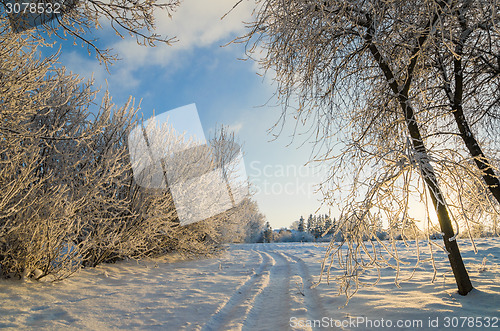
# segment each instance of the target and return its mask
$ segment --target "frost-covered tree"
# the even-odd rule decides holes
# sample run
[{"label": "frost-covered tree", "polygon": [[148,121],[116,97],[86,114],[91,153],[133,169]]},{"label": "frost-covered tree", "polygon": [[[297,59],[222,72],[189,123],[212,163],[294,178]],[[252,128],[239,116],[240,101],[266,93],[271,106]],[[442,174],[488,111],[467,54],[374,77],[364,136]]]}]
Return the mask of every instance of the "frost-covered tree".
[{"label": "frost-covered tree", "polygon": [[[213,138],[210,141],[210,147],[212,148],[214,160],[217,167],[220,171],[225,182],[233,207],[236,207],[236,201],[240,201],[242,192],[237,191],[244,191],[248,192],[248,183],[247,178],[238,178],[244,174],[238,173],[240,163],[243,162],[242,158],[243,154],[241,150],[241,147],[236,138],[234,132],[230,132],[225,126],[220,126],[216,131]],[[235,183],[239,182],[242,184],[234,191],[229,182]]]},{"label": "frost-covered tree", "polygon": [[244,226],[245,232],[245,242],[257,242],[264,226],[265,222],[265,217],[259,210],[257,203],[249,199],[244,199],[243,204],[247,203],[248,205],[247,209],[241,217],[240,223]]},{"label": "frost-covered tree", "polygon": [[[101,215],[113,215],[113,219],[125,209],[116,193],[120,188],[116,185],[129,168],[119,166],[126,157],[126,151],[122,148],[117,149],[113,139],[106,140],[112,132],[124,134],[118,130],[123,123],[119,118],[130,111],[128,106],[115,111],[115,122],[111,128],[109,117],[112,106],[106,96],[102,106],[102,112],[95,121],[91,123],[88,108],[94,100],[94,91],[79,78],[54,68],[55,57],[42,60],[37,57],[37,43],[28,37],[21,37],[5,32],[1,37],[5,53],[0,63],[5,74],[0,77],[2,88],[1,92],[0,113],[3,125],[0,131],[2,149],[1,182],[3,188],[12,187],[3,198],[5,205],[1,208],[0,225],[0,261],[2,275],[30,275],[35,269],[38,278],[57,273],[60,278],[72,272],[83,263],[84,253],[89,247],[95,233],[90,230],[91,223],[101,221],[96,217],[97,209]],[[18,156],[23,155],[24,161]]]},{"label": "frost-covered tree", "polygon": [[[498,3],[494,1],[419,1],[410,3],[402,1],[303,1],[259,0],[256,19],[246,36],[240,39],[250,44],[249,50],[258,56],[263,69],[276,75],[277,93],[283,105],[284,117],[294,116],[317,142],[316,159],[331,162],[331,176],[323,186],[326,204],[342,206],[337,231],[343,231],[347,242],[364,247],[363,238],[370,237],[378,214],[382,213],[392,229],[398,225],[408,233],[419,230],[409,212],[409,201],[419,199],[432,206],[438,218],[446,252],[461,294],[468,294],[472,286],[462,260],[456,240],[459,229],[454,229],[452,220],[468,222],[473,210],[488,211],[493,219],[498,216],[498,205],[492,204],[498,185],[498,165],[493,154],[489,157],[478,147],[485,144],[474,137],[488,127],[482,124],[474,133],[471,128],[483,118],[493,121],[498,107]],[[347,259],[358,262],[347,265],[346,276],[342,279],[347,294],[348,282],[356,279],[365,251],[347,250]],[[378,264],[377,257],[369,257],[374,265]],[[330,255],[338,251],[332,247]]]},{"label": "frost-covered tree", "polygon": [[[115,34],[122,38],[126,35],[134,36],[139,44],[153,46],[158,43],[170,45],[176,39],[158,35],[155,31],[155,15],[160,10],[165,11],[169,17],[180,4],[179,0],[160,1],[156,0],[111,0],[107,1],[93,0],[80,1],[72,0],[37,0],[33,1],[26,1],[26,3],[32,2],[39,6],[44,6],[43,12],[35,18],[35,15],[29,13],[30,8],[18,15],[9,15],[12,30],[21,33],[26,30],[38,41],[47,42],[54,37],[64,39],[73,39],[75,45],[80,44],[86,47],[89,53],[94,52],[99,61],[107,65],[116,60],[116,55],[112,54],[110,49],[103,49],[92,34],[103,26],[109,26]],[[50,16],[45,8],[49,5],[55,10],[55,3],[60,4],[59,15]]]},{"label": "frost-covered tree", "polygon": [[291,225],[289,227],[290,230],[293,230],[298,231],[299,223],[299,221],[297,220],[295,221],[293,221]]},{"label": "frost-covered tree", "polygon": [[258,241],[264,229],[265,217],[259,210],[257,203],[249,197],[246,197],[234,208],[224,213],[225,217],[220,226],[221,240],[226,243],[237,242],[243,242],[250,243]]}]

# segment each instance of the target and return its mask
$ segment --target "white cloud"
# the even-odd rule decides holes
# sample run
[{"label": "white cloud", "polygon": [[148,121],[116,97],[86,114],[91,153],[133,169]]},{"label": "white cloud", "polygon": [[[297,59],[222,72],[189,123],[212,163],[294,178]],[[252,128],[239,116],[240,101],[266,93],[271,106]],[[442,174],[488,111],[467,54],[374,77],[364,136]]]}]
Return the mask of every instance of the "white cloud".
[{"label": "white cloud", "polygon": [[241,22],[250,20],[253,5],[253,1],[243,1],[229,14],[222,21],[221,19],[234,5],[237,1],[233,0],[201,1],[196,0],[188,0],[183,2],[171,20],[163,13],[158,18],[158,27],[160,32],[165,34],[178,36],[179,41],[178,45],[183,48],[206,46],[225,38],[236,32],[240,32],[244,31],[244,24]]},{"label": "white cloud", "polygon": [[160,44],[156,47],[147,47],[138,45],[134,38],[126,38],[115,43],[111,46],[119,55],[122,60],[115,64],[119,71],[124,71],[136,70],[142,66],[151,65],[167,66],[171,64],[177,58],[182,56],[184,52],[192,50],[196,48],[209,46],[219,42],[219,46],[230,41],[235,36],[243,33],[245,28],[243,22],[249,20],[251,16],[253,1],[244,1],[222,20],[220,18],[234,6],[236,0],[220,0],[212,1],[184,0],[176,12],[172,13],[172,18],[168,17],[167,11],[158,11],[156,17],[157,33],[169,37],[177,37],[178,41],[171,46]]},{"label": "white cloud", "polygon": [[244,22],[250,20],[254,2],[250,0],[244,0],[229,14],[222,21],[221,19],[235,4],[236,0],[215,0],[211,1],[185,0],[176,11],[172,13],[172,18],[168,17],[167,12],[159,10],[156,14],[156,22],[157,28],[155,32],[165,37],[177,37],[178,41],[171,46],[160,44],[156,47],[149,47],[138,45],[135,39],[128,36],[104,47],[112,49],[112,53],[117,54],[120,60],[111,66],[111,76],[107,74],[105,67],[99,64],[97,60],[75,52],[64,56],[63,62],[70,70],[89,78],[93,72],[97,85],[104,85],[106,78],[110,85],[121,89],[129,89],[137,87],[140,83],[140,78],[137,74],[141,68],[148,66],[155,66],[172,69],[180,65],[184,65],[183,61],[197,48],[208,47],[213,45],[220,46],[230,41],[236,36],[243,34],[245,30]]},{"label": "white cloud", "polygon": [[238,123],[233,123],[227,126],[227,130],[230,132],[234,132],[236,136],[237,135],[243,127],[243,123],[241,122],[236,122]]},{"label": "white cloud", "polygon": [[107,82],[111,80],[115,83],[120,81],[120,87],[123,88],[128,89],[136,87],[139,83],[138,79],[134,78],[132,70],[125,70],[125,68],[120,66],[112,66],[113,74],[111,77],[106,71],[105,66],[100,64],[96,59],[74,51],[72,52],[62,52],[61,61],[68,70],[73,73],[78,75],[83,78],[89,79],[93,77],[96,88],[105,89]]}]

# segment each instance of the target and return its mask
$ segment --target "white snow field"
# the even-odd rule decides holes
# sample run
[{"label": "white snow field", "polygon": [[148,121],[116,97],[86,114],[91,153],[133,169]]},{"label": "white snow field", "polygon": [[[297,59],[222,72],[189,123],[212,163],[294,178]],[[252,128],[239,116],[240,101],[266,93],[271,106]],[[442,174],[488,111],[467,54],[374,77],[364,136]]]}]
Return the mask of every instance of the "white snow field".
[{"label": "white snow field", "polygon": [[[459,244],[475,288],[470,294],[464,297],[458,295],[447,259],[443,252],[436,253],[437,279],[431,283],[433,273],[431,263],[419,265],[413,278],[402,282],[398,288],[394,283],[395,270],[388,268],[382,269],[382,278],[378,286],[362,289],[344,308],[345,297],[337,296],[338,288],[335,283],[310,288],[311,282],[317,279],[326,244],[300,243],[231,245],[224,255],[212,259],[181,261],[172,257],[157,261],[123,261],[80,271],[71,278],[56,283],[4,280],[0,280],[0,328],[54,330],[104,330],[111,329],[168,330],[300,330],[323,329],[364,330],[380,329],[407,330],[450,330],[455,329],[500,330],[500,239],[477,239],[478,254],[474,253],[470,241],[460,240]],[[408,276],[414,265],[405,266],[400,278]]]}]

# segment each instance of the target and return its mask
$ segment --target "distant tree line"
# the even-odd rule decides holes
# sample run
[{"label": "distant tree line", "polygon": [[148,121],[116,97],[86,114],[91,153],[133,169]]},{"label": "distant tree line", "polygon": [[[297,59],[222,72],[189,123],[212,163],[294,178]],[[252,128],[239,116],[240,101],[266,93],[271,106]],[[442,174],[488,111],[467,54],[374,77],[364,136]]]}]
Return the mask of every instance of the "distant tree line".
[{"label": "distant tree line", "polygon": [[[266,243],[273,242],[320,242],[333,240],[337,242],[341,242],[351,235],[353,229],[346,226],[350,223],[339,223],[335,217],[332,219],[329,215],[325,214],[314,215],[310,214],[306,220],[302,215],[298,220],[293,222],[289,228],[282,228],[273,230],[268,221],[263,228],[261,234],[258,238],[258,242],[262,242]],[[442,234],[436,227],[429,229],[425,232],[416,232],[412,233],[403,229],[400,223],[388,224],[385,227],[381,217],[378,214],[371,225],[373,232],[373,236],[363,235],[363,241],[372,240],[388,240],[392,239],[395,240],[434,239],[442,239]],[[484,225],[480,224],[473,227],[470,232],[473,237],[490,237],[495,236],[494,232],[489,231]]]},{"label": "distant tree line", "polygon": [[306,221],[302,215],[299,220],[292,223],[290,229],[284,228],[273,230],[268,221],[262,230],[262,232],[258,242],[262,242],[266,243],[273,242],[308,242],[330,240],[334,234],[340,238],[343,235],[337,231],[337,226],[335,217],[332,219],[329,215],[325,214],[314,215],[310,214]]}]

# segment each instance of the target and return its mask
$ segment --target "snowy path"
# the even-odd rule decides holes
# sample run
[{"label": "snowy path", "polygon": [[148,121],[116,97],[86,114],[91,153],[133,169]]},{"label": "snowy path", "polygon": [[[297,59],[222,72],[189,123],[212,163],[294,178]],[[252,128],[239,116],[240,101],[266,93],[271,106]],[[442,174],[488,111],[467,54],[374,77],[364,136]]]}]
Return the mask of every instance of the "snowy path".
[{"label": "snowy path", "polygon": [[[401,289],[394,285],[394,271],[388,268],[382,270],[382,278],[379,287],[363,289],[344,308],[345,298],[337,295],[338,287],[322,283],[314,288],[309,287],[318,278],[325,245],[303,244],[259,244],[233,245],[220,257],[212,259],[181,261],[169,257],[167,261],[125,261],[82,271],[70,278],[58,283],[46,284],[29,281],[0,280],[0,328],[12,329],[89,330],[129,329],[144,330],[305,330],[319,329],[311,326],[312,321],[323,321],[328,330],[335,329],[331,321],[347,322],[361,317],[366,323],[358,325],[346,324],[340,329],[351,330],[377,329],[366,324],[390,320],[392,324],[400,320],[421,324],[418,328],[392,326],[396,330],[438,330],[428,324],[437,319],[443,328],[446,317],[500,317],[500,239],[478,241],[479,252],[476,256],[467,242],[460,243],[464,259],[476,289],[466,297],[458,296],[445,256],[437,257],[438,275],[435,284],[429,283],[433,273],[429,266],[421,266],[413,279],[402,283]],[[488,329],[500,331],[500,320],[495,328]]]},{"label": "snowy path", "polygon": [[290,327],[290,319],[293,315],[299,319],[309,320],[320,319],[326,315],[322,307],[320,296],[316,293],[316,289],[309,286],[313,284],[313,279],[304,261],[300,258],[292,254],[270,249],[269,245],[260,244],[253,247],[252,252],[257,254],[259,263],[258,269],[239,287],[235,291],[229,299],[224,303],[204,326],[202,330],[268,330],[271,325],[276,329],[285,330]]}]

